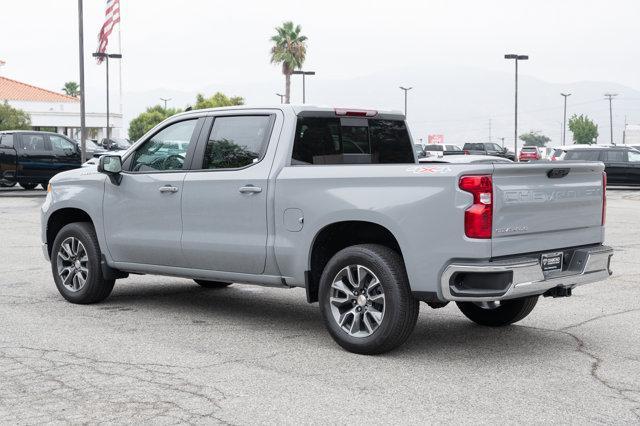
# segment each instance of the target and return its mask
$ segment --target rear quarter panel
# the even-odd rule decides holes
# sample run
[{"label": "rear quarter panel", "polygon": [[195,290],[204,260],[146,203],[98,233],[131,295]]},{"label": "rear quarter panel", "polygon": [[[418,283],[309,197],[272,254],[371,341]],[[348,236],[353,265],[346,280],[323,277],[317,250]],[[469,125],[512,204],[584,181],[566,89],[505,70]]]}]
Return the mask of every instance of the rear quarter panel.
[{"label": "rear quarter panel", "polygon": [[[472,196],[456,188],[461,174],[489,174],[493,169],[493,165],[458,165],[454,164],[426,165],[403,164],[403,165],[294,166],[284,167],[277,176],[275,192],[275,255],[281,272],[290,284],[304,286],[304,271],[310,270],[309,259],[315,237],[326,226],[343,221],[367,221],[386,227],[396,238],[402,251],[412,290],[437,293],[439,275],[447,263],[453,258],[489,258],[491,253],[491,240],[471,240],[464,236],[464,211],[472,202]],[[300,231],[289,231],[285,225],[285,213],[286,209],[299,209],[304,217],[304,225]]]}]

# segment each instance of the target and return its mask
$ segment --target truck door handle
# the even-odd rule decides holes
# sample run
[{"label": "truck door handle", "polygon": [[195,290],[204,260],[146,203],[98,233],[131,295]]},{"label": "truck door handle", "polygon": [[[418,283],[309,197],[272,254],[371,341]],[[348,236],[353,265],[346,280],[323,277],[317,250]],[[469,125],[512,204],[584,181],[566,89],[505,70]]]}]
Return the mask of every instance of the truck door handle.
[{"label": "truck door handle", "polygon": [[161,187],[160,186],[159,191],[162,193],[174,193],[178,192],[178,188],[174,186],[168,185],[166,185]]},{"label": "truck door handle", "polygon": [[255,193],[259,193],[263,190],[261,188],[253,185],[248,185],[241,187],[239,190],[240,193],[244,193],[248,194]]}]

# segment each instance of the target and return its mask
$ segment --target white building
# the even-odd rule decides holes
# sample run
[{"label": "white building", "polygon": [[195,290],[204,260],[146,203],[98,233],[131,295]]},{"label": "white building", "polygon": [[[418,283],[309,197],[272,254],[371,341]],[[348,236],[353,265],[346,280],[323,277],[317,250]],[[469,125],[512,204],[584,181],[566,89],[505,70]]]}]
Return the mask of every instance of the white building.
[{"label": "white building", "polygon": [[[0,76],[0,102],[7,101],[12,107],[21,109],[30,115],[33,130],[42,130],[55,131],[66,135],[74,139],[80,139],[80,106],[79,99]],[[99,140],[106,137],[106,113],[98,112],[86,112],[86,124],[89,139],[95,139]],[[110,113],[109,118],[112,137],[119,137],[122,133],[122,113]]]},{"label": "white building", "polygon": [[640,125],[636,125],[626,124],[625,127],[623,141],[624,139],[624,144],[629,145],[640,145]]}]

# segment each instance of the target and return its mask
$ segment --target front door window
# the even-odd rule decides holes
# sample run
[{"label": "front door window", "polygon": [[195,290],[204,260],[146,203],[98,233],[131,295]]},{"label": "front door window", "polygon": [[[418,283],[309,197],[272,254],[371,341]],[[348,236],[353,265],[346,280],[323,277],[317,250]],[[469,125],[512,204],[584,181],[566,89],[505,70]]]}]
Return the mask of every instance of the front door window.
[{"label": "front door window", "polygon": [[172,124],[157,133],[138,148],[134,153],[131,163],[130,170],[134,172],[167,171],[183,170],[186,155],[197,120],[193,119]]}]

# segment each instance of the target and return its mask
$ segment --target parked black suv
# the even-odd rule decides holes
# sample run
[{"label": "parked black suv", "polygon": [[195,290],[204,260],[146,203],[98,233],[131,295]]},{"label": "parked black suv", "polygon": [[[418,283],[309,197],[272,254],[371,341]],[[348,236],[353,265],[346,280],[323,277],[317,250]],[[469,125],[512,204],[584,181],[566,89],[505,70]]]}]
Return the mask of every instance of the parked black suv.
[{"label": "parked black suv", "polygon": [[32,131],[5,131],[0,133],[0,186],[13,186],[16,182],[26,189],[34,189],[39,183],[46,189],[49,179],[59,172],[81,167],[81,155],[78,145],[64,136],[56,133]]},{"label": "parked black suv", "polygon": [[596,147],[592,148],[580,148],[568,149],[563,161],[568,161],[574,160],[583,161],[602,161],[605,165],[605,171],[607,174],[607,183],[621,185],[640,185],[640,151],[627,147]]},{"label": "parked black suv", "polygon": [[476,155],[488,155],[501,157],[509,159],[515,162],[515,154],[507,149],[502,147],[495,143],[465,143],[463,147],[463,151],[467,154]]}]

